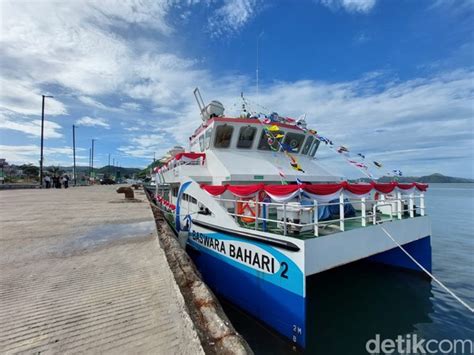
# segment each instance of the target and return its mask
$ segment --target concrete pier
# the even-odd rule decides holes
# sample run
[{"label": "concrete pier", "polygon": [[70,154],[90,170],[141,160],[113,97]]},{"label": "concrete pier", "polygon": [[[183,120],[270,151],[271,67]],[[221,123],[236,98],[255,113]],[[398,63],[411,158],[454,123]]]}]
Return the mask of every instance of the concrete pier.
[{"label": "concrete pier", "polygon": [[52,190],[18,190],[0,191],[0,353],[119,353],[198,354],[203,353],[200,342],[162,250],[157,241],[154,219],[143,192],[136,194],[137,201],[124,203],[124,196],[116,193],[113,185]]}]

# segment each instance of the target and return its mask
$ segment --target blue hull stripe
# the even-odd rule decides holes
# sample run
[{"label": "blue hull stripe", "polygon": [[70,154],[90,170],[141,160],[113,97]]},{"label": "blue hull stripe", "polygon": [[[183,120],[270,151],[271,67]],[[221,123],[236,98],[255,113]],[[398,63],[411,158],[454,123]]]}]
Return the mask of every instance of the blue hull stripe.
[{"label": "blue hull stripe", "polygon": [[[402,268],[418,271],[422,271],[402,250],[397,247],[367,258],[367,260],[381,263]],[[403,245],[404,249],[411,255],[424,267],[431,272],[432,266],[432,258],[430,236],[428,236],[423,238]]]},{"label": "blue hull stripe", "polygon": [[187,181],[181,185],[179,190],[176,202],[175,219],[175,227],[178,233],[181,229],[180,212],[180,204],[182,196],[184,192],[192,182],[193,181]]},{"label": "blue hull stripe", "polygon": [[202,275],[205,281],[217,294],[221,295],[259,319],[291,341],[296,343],[301,347],[305,348],[305,319],[306,303],[305,298],[264,280],[227,263],[223,260],[203,251],[198,251],[192,247],[188,246],[189,253]]}]

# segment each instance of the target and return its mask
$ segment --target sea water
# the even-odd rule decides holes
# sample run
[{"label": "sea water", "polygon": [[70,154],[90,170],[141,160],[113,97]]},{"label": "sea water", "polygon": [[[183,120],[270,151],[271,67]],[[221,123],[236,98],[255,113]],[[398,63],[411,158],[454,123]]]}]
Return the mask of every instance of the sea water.
[{"label": "sea water", "polygon": [[[313,354],[367,354],[366,344],[378,334],[381,339],[395,339],[400,335],[405,339],[410,338],[443,340],[474,339],[474,316],[434,282],[417,274],[372,263],[358,262],[313,276],[307,284],[307,347],[304,353]],[[474,184],[431,184],[426,195],[426,208],[432,222],[432,240],[433,274],[468,304],[474,307]],[[288,354],[296,352],[291,344],[248,315],[223,300],[225,311],[236,328],[248,342],[256,354]]]}]

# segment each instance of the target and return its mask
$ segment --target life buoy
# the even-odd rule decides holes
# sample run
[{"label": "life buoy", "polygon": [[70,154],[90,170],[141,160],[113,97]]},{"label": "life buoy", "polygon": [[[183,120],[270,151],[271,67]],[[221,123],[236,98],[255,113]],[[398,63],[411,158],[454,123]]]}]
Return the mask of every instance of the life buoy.
[{"label": "life buoy", "polygon": [[[259,216],[260,216],[261,205],[256,203],[255,198],[242,198],[241,201],[237,202],[237,214],[241,217],[239,217],[242,222],[247,223],[254,223],[256,219],[257,211]],[[259,201],[263,201],[263,194],[259,194]]]},{"label": "life buoy", "polygon": [[242,222],[247,223],[254,223],[256,218],[256,207],[257,207],[254,199],[249,199],[249,200],[237,202],[237,214],[241,217],[239,217]]}]

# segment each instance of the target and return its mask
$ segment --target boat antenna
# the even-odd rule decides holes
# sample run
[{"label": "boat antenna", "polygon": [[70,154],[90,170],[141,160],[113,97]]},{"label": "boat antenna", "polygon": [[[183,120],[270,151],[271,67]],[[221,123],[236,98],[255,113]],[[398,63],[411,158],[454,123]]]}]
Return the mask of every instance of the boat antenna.
[{"label": "boat antenna", "polygon": [[257,58],[256,65],[256,82],[257,104],[259,100],[259,43],[260,39],[263,35],[263,30],[257,37],[257,47],[256,60]]},{"label": "boat antenna", "polygon": [[243,91],[241,92],[242,106],[242,112],[246,114],[244,115],[247,115],[246,102],[245,98],[244,97]]}]

